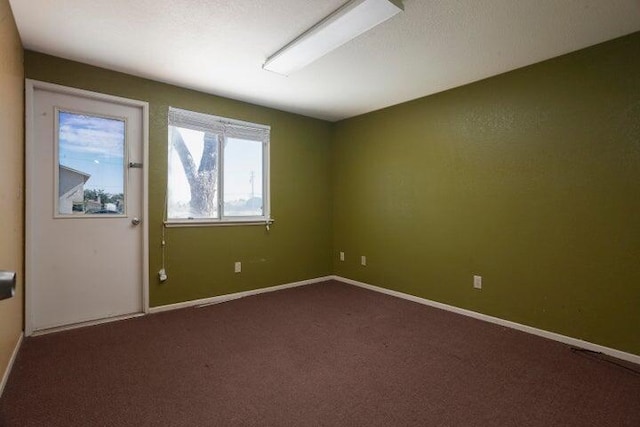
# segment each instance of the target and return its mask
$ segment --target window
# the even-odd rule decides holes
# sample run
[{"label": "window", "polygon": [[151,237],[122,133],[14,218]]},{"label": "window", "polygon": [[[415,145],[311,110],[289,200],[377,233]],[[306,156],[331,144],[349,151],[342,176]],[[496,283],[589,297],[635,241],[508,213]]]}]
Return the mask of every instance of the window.
[{"label": "window", "polygon": [[268,160],[270,127],[169,107],[167,210],[167,221],[173,223],[208,223],[269,221],[269,187]]},{"label": "window", "polygon": [[56,218],[83,217],[90,215],[125,215],[125,208],[127,172],[125,165],[125,155],[127,151],[126,122],[123,118],[103,117],[96,115],[59,110],[56,110],[57,122],[57,134],[56,151],[57,161],[56,180],[57,194],[53,201],[57,204]]}]

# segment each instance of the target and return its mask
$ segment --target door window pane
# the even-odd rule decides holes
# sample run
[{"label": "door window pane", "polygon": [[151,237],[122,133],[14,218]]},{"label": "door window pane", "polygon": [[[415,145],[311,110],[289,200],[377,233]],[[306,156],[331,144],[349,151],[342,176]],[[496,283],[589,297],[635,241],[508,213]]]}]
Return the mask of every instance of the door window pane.
[{"label": "door window pane", "polygon": [[58,116],[58,187],[57,202],[59,215],[116,215],[125,213],[125,120],[59,111]]},{"label": "door window pane", "polygon": [[263,142],[259,141],[231,138],[227,138],[225,142],[224,153],[224,216],[263,216]]}]

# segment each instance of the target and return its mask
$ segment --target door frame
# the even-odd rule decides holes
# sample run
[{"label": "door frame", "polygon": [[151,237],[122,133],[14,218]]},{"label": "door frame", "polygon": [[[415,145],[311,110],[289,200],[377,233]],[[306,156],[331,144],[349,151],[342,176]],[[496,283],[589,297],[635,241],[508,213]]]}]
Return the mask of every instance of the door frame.
[{"label": "door frame", "polygon": [[30,189],[33,184],[34,166],[36,145],[34,124],[35,90],[44,90],[61,94],[81,97],[105,102],[109,102],[141,109],[142,113],[142,145],[143,159],[142,214],[142,264],[141,291],[142,301],[141,312],[128,315],[90,321],[36,332],[38,334],[120,320],[124,318],[136,317],[149,312],[149,234],[148,183],[149,161],[149,106],[148,102],[110,95],[36,80],[30,79],[25,79],[25,216],[25,278],[24,282],[25,308],[25,335],[29,336],[35,333],[32,319],[33,309],[32,305],[33,295],[29,281],[35,268],[33,264],[33,238],[32,233],[34,218],[32,193]]}]

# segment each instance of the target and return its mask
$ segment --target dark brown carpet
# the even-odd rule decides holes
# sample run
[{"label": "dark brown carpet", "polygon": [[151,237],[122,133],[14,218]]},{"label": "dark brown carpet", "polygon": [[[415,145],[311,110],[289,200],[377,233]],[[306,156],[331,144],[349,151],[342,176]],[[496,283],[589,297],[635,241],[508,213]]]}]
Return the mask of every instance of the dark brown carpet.
[{"label": "dark brown carpet", "polygon": [[335,282],[331,282],[271,293],[202,308],[191,308],[33,338],[25,340],[0,403],[0,425],[9,426],[368,426],[640,426],[640,375],[598,359],[571,351],[568,346],[502,327]]}]

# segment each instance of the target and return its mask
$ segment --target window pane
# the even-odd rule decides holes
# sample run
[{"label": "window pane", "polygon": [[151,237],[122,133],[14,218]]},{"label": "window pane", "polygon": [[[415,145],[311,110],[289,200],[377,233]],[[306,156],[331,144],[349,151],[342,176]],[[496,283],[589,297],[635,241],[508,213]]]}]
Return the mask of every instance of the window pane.
[{"label": "window pane", "polygon": [[58,214],[65,215],[107,214],[123,214],[125,210],[124,166],[125,140],[125,124],[124,120],[58,111]]},{"label": "window pane", "polygon": [[263,145],[261,141],[227,138],[224,150],[224,216],[263,216]]},{"label": "window pane", "polygon": [[218,218],[218,157],[219,135],[211,132],[205,132],[174,126],[169,126],[168,193],[168,218],[180,219],[193,218]]}]

